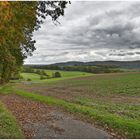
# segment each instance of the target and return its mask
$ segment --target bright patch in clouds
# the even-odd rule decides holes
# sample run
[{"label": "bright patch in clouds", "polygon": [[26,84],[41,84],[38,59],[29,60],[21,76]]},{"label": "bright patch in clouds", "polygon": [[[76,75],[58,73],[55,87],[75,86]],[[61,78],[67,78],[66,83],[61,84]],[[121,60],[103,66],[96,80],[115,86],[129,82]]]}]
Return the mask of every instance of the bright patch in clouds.
[{"label": "bright patch in clouds", "polygon": [[34,37],[37,42],[35,45],[37,48],[32,57],[28,57],[25,62],[27,64],[47,64],[59,62],[72,61],[85,61],[118,60],[124,61],[139,60],[140,58],[140,2],[105,2],[107,1],[101,2],[97,2],[93,1],[89,2],[82,2],[76,1],[78,2],[74,2],[65,9],[65,16],[60,18],[59,21],[61,24],[56,26],[49,18],[46,19],[40,30],[34,33]]}]

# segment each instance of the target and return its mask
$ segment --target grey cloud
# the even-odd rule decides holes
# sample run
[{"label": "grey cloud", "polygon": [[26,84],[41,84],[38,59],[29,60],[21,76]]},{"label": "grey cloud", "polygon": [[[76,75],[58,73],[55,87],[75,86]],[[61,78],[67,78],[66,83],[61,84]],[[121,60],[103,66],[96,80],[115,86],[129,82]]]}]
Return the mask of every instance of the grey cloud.
[{"label": "grey cloud", "polygon": [[136,54],[140,55],[140,52],[136,52]]},{"label": "grey cloud", "polygon": [[120,60],[118,59],[125,60],[129,60],[140,59],[139,51],[140,47],[140,2],[73,2],[66,10],[66,14],[64,18],[60,18],[61,25],[55,26],[51,21],[47,19],[42,26],[41,30],[34,33],[34,37],[37,41],[36,45],[37,49],[34,53],[34,55],[26,60],[27,63],[52,63],[62,61],[79,60],[83,61],[106,60]]},{"label": "grey cloud", "polygon": [[[133,31],[136,27],[135,28],[135,23],[131,22],[129,22],[129,19],[133,19],[137,17],[131,13],[136,12],[136,9],[140,10],[140,4],[138,5],[137,3],[137,8],[135,7],[136,5],[134,4],[124,10],[125,11],[124,13],[126,14],[123,14],[123,10],[119,11],[110,11],[101,15],[94,17],[93,18],[93,23],[92,20],[92,15],[90,18],[91,20],[89,20],[90,22],[85,24],[84,26],[79,25],[79,27],[75,29],[76,28],[72,28],[71,33],[70,33],[64,37],[61,41],[64,42],[66,42],[66,44],[80,45],[84,45],[88,46],[92,44],[94,44],[94,48],[98,47],[100,46],[106,48],[111,47],[122,48],[120,47],[130,48],[134,46],[139,48],[140,44],[140,39],[138,38],[137,37],[138,34],[133,32]],[[102,42],[104,46],[101,46],[100,42]],[[124,20],[127,16],[127,20],[126,21]],[[77,32],[76,33],[76,34],[73,33]],[[120,17],[121,14],[121,19]],[[130,10],[131,8],[131,12]]]}]

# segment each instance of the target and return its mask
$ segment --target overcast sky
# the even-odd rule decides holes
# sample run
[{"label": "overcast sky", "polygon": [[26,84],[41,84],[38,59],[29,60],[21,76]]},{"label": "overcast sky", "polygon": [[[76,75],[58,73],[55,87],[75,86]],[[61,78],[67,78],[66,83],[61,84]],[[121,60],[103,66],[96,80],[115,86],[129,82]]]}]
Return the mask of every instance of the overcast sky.
[{"label": "overcast sky", "polygon": [[108,1],[100,2],[93,1],[87,2],[78,2],[80,1],[74,2],[74,0],[70,6],[69,4],[65,10],[65,16],[59,19],[59,22],[62,24],[56,26],[51,20],[50,18],[47,18],[44,23],[39,30],[34,33],[34,38],[36,41],[35,45],[37,49],[34,52],[32,57],[28,57],[25,61],[26,64],[48,64],[60,62],[73,61],[92,61],[117,60],[123,61],[134,60],[140,60],[140,2],[118,2],[120,1],[114,2],[106,2]]}]

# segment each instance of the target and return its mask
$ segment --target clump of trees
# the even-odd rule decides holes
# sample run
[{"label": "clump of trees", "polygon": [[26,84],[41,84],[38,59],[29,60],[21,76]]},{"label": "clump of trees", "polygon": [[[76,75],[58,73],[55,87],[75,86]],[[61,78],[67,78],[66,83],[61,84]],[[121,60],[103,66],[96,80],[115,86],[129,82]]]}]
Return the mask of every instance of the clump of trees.
[{"label": "clump of trees", "polygon": [[45,16],[50,16],[54,22],[55,21],[57,20],[59,16],[63,16],[64,14],[64,9],[65,9],[68,2],[64,1],[16,1],[12,2],[8,1],[1,1],[0,4],[0,69],[1,77],[0,81],[1,83],[5,83],[9,81],[12,75],[13,75],[19,72],[23,63],[23,61],[28,55],[32,55],[32,52],[36,49],[34,46],[35,42],[36,41],[32,39],[34,31],[39,29],[41,24],[43,23],[43,20],[47,17]]},{"label": "clump of trees", "polygon": [[121,72],[121,70],[119,68],[105,65],[99,65],[97,66],[68,66],[60,67],[61,70],[72,71],[79,71],[93,73],[97,73],[95,74],[102,73],[110,73]]},{"label": "clump of trees", "polygon": [[56,72],[52,74],[52,76],[53,78],[57,78],[61,77],[61,73],[60,72]]}]

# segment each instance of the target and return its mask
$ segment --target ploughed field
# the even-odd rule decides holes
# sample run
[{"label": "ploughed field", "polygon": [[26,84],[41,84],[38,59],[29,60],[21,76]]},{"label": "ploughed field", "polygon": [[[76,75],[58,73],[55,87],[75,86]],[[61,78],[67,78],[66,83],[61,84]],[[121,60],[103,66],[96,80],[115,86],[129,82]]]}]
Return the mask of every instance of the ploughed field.
[{"label": "ploughed field", "polygon": [[140,72],[123,72],[125,73],[120,73],[104,74],[94,75],[86,73],[82,73],[68,76],[64,76],[61,78],[52,79],[40,80],[36,78],[33,78],[33,74],[29,74],[25,73],[21,75],[26,78],[32,78],[32,81],[28,82],[20,81],[22,82],[12,83],[2,87],[1,86],[0,93],[3,93],[3,96],[10,96],[13,94],[21,97],[25,99],[29,99],[41,103],[61,109],[66,112],[70,112],[79,119],[85,122],[89,122],[93,124],[102,130],[104,130],[112,136],[116,138],[140,138]]}]

